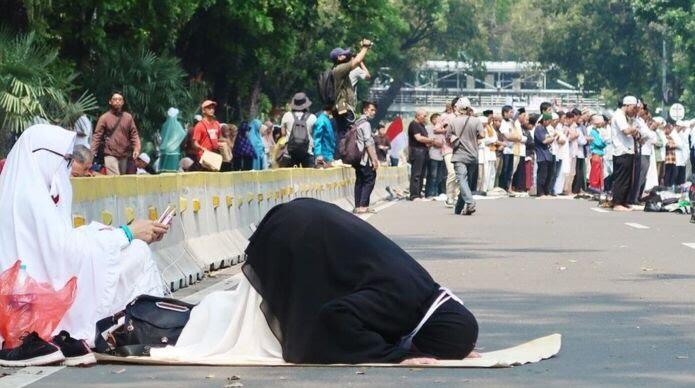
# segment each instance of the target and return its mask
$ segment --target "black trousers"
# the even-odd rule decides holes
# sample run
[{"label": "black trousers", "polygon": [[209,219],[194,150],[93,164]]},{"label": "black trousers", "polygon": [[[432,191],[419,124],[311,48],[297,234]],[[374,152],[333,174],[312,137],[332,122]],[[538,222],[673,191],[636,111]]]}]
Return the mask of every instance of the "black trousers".
[{"label": "black trousers", "polygon": [[419,148],[411,147],[409,150],[409,158],[411,165],[410,188],[410,200],[421,197],[428,159],[429,157],[427,148]]},{"label": "black trousers", "polygon": [[676,175],[675,184],[677,185],[681,185],[685,183],[686,175],[686,166],[677,166],[676,171]]},{"label": "black trousers", "polygon": [[513,178],[513,186],[515,191],[522,192],[526,192],[526,169],[525,165],[526,165],[525,157],[521,156],[519,161],[517,169],[514,173]]},{"label": "black trousers", "polygon": [[577,158],[576,163],[575,174],[572,186],[572,192],[577,194],[581,191],[586,189],[585,164],[586,159],[582,158]]},{"label": "black trousers", "polygon": [[376,172],[371,165],[366,166],[353,166],[356,174],[356,178],[354,190],[355,200],[355,207],[368,207],[370,203],[370,197],[375,185],[376,176]]},{"label": "black trousers", "polygon": [[537,163],[537,181],[536,185],[537,189],[537,196],[548,195],[551,193],[551,187],[553,175],[554,166],[554,162],[550,161],[542,161]]},{"label": "black trousers", "polygon": [[300,159],[295,158],[290,156],[290,157],[279,162],[279,166],[283,168],[299,167],[306,168],[310,168],[314,167],[315,163],[313,155],[307,153],[307,154]]},{"label": "black trousers", "polygon": [[625,154],[620,156],[614,156],[613,161],[614,166],[613,179],[613,205],[627,205],[629,193],[632,182],[634,155],[629,154]]},{"label": "black trousers", "polygon": [[509,190],[511,182],[513,172],[514,154],[503,154],[503,160],[502,171],[500,177],[499,187],[505,190]]},{"label": "black trousers", "polygon": [[676,165],[674,164],[665,164],[664,181],[664,186],[669,187],[671,187],[675,185],[676,179]]}]

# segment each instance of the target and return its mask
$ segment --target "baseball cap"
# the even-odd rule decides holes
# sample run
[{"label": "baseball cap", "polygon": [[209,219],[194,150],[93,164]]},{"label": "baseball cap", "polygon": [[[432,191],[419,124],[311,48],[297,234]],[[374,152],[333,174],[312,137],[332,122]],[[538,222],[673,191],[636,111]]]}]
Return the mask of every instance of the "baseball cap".
[{"label": "baseball cap", "polygon": [[471,103],[469,99],[466,97],[461,97],[463,98],[459,98],[455,105],[455,108],[459,110],[467,109],[471,107]]},{"label": "baseball cap", "polygon": [[338,47],[333,49],[330,53],[330,59],[334,61],[336,61],[337,60],[339,56],[344,55],[348,56],[352,54],[350,49],[345,49]]},{"label": "baseball cap", "polygon": [[217,106],[217,103],[211,100],[206,100],[201,104],[201,108],[203,108],[203,109],[211,105]]}]

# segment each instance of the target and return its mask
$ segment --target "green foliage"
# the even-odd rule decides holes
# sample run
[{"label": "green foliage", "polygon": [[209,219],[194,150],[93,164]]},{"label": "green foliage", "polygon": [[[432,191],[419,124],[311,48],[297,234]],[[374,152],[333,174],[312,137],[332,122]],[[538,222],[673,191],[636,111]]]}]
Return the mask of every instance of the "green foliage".
[{"label": "green foliage", "polygon": [[50,69],[55,66],[58,58],[58,52],[44,44],[37,43],[35,34],[19,35],[14,38],[3,32],[0,36],[0,118],[3,129],[14,132],[19,132],[28,126],[35,117],[46,117],[45,104],[52,100],[56,104],[63,98],[61,90],[55,86],[60,82],[53,75]]},{"label": "green foliage", "polygon": [[454,59],[466,61],[481,69],[480,60],[540,61],[547,65],[555,64],[553,72],[569,82],[600,93],[613,101],[626,92],[638,94],[657,104],[661,99],[662,41],[666,41],[667,99],[695,103],[695,2],[688,0],[241,0],[9,0],[1,5],[0,22],[14,31],[28,32],[16,38],[5,33],[0,39],[0,119],[4,130],[20,131],[37,115],[68,126],[78,113],[94,109],[95,102],[86,91],[95,91],[100,110],[105,110],[110,91],[121,88],[145,138],[160,126],[169,105],[180,108],[182,121],[190,123],[201,101],[210,97],[218,102],[219,119],[230,120],[261,116],[273,106],[284,107],[295,92],[306,91],[319,110],[315,81],[319,72],[331,66],[327,55],[334,46],[357,48],[360,39],[369,38],[376,42],[365,61],[374,76],[385,67],[392,82],[383,104],[387,106],[405,80],[427,59]]},{"label": "green foliage", "polygon": [[95,92],[102,111],[108,109],[108,101],[114,91],[121,91],[126,101],[126,109],[133,114],[140,132],[141,137],[148,138],[158,130],[165,118],[166,110],[170,107],[177,107],[189,104],[191,97],[186,79],[186,74],[181,67],[179,59],[166,55],[159,55],[144,49],[134,50],[123,47],[102,57],[100,63],[90,73],[85,76],[85,84]]},{"label": "green foliage", "polygon": [[671,53],[668,59],[670,73],[668,78],[669,84],[665,93],[670,101],[680,100],[691,106],[695,106],[695,23],[694,19],[695,13],[695,2],[687,0],[676,0],[672,1],[658,0],[633,0],[632,3],[639,20],[667,42],[667,48]]}]

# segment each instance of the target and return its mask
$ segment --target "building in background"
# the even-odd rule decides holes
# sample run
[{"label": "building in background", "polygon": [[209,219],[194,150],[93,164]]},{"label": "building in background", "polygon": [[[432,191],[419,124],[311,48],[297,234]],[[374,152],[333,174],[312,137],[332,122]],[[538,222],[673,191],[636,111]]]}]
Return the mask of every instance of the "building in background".
[{"label": "building in background", "polygon": [[[560,108],[580,106],[599,111],[603,110],[604,104],[595,93],[584,91],[559,79],[548,77],[549,69],[536,62],[502,62],[492,61],[482,62],[479,69],[466,62],[450,61],[426,61],[415,73],[414,78],[406,82],[393,102],[388,108],[389,116],[402,115],[409,116],[418,108],[424,108],[433,112],[440,112],[446,103],[456,96],[468,96],[476,113],[488,109],[499,110],[502,105],[511,105],[516,108],[524,106],[529,112],[538,112],[541,101],[548,101]],[[379,101],[388,89],[391,81],[388,68],[381,68],[370,91],[370,99]]]}]

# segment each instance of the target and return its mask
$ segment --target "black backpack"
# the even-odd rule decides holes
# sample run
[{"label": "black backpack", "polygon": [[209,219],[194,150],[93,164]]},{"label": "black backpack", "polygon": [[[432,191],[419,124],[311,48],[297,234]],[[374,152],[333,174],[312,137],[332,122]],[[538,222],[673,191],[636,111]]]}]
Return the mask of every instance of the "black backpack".
[{"label": "black backpack", "polygon": [[300,118],[295,117],[287,144],[287,150],[291,158],[292,158],[296,161],[303,161],[307,155],[310,142],[309,137],[309,132],[307,128],[307,120],[309,116],[309,112],[304,112]]},{"label": "black backpack", "polygon": [[318,94],[324,105],[334,105],[336,101],[336,94],[335,81],[333,72],[332,68],[320,73],[318,80]]},{"label": "black backpack", "polygon": [[345,164],[356,166],[360,164],[365,151],[360,151],[358,145],[358,125],[364,122],[366,120],[360,119],[351,125],[348,131],[341,140],[338,149],[339,154],[342,161]]}]

